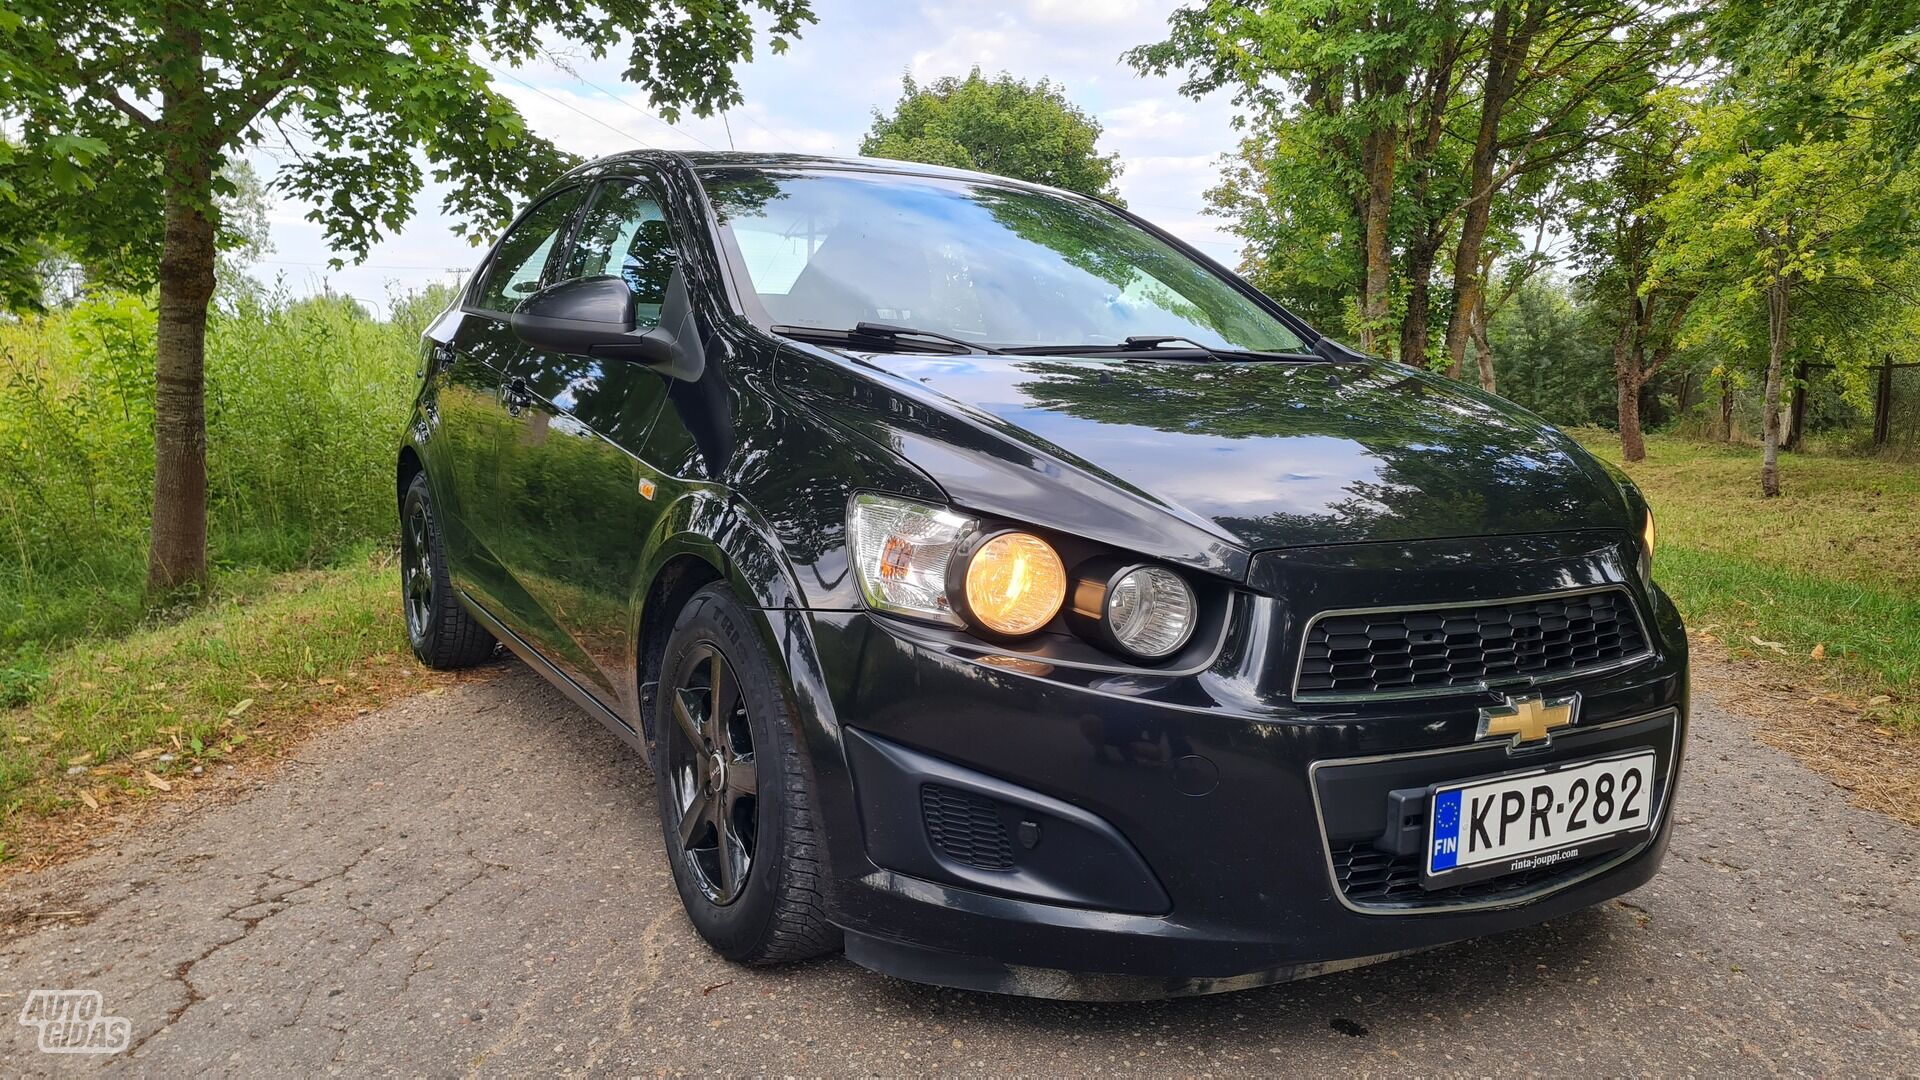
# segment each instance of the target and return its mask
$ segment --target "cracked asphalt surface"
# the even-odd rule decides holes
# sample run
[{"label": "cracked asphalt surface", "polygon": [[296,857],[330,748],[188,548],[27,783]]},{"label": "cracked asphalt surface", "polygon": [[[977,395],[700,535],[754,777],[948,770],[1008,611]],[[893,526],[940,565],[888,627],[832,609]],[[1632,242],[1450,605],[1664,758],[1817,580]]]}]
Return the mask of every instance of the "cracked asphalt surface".
[{"label": "cracked asphalt surface", "polygon": [[[1544,926],[1320,979],[1217,997],[1127,1005],[1037,1002],[919,987],[869,974],[839,958],[783,969],[739,969],[706,952],[682,914],[662,858],[649,777],[619,743],[529,672],[520,670],[403,703],[320,736],[240,801],[172,812],[82,860],[0,884],[0,1025],[0,1060],[8,1073],[297,1074],[998,1072],[1040,1073],[1453,1072],[1496,1073],[1689,1072],[1916,1073],[1920,1059],[1920,832],[1848,804],[1842,791],[1751,737],[1746,723],[1701,700],[1677,807],[1679,830],[1664,874],[1636,894]],[[134,1049],[111,1057],[42,1054],[16,1016],[32,989],[99,989],[106,1013],[130,1019]]]}]

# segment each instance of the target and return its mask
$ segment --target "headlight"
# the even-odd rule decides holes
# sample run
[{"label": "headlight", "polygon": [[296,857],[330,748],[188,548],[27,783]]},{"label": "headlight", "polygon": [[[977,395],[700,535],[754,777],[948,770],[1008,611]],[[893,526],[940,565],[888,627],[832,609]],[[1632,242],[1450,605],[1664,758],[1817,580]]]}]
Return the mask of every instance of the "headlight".
[{"label": "headlight", "polygon": [[1191,589],[1179,575],[1163,567],[1139,564],[1121,565],[1108,560],[1080,571],[1074,594],[1073,617],[1083,634],[1089,634],[1141,659],[1161,659],[1179,650],[1189,639],[1197,621],[1197,602]]},{"label": "headlight", "polygon": [[1065,600],[1066,571],[1057,553],[1046,541],[1029,533],[1010,531],[996,534],[977,546],[968,561],[963,580],[967,614],[986,629],[1007,636],[1022,636],[1038,630],[1053,619]]},{"label": "headlight", "polygon": [[1652,567],[1655,548],[1656,533],[1653,515],[1650,508],[1646,510],[1642,536],[1643,546],[1641,565],[1643,580],[1652,582]]},{"label": "headlight", "polygon": [[948,574],[958,542],[976,525],[971,519],[939,507],[864,492],[854,497],[849,512],[849,541],[861,590],[868,605],[877,610],[929,619],[957,626],[964,622],[953,608],[947,584]]}]

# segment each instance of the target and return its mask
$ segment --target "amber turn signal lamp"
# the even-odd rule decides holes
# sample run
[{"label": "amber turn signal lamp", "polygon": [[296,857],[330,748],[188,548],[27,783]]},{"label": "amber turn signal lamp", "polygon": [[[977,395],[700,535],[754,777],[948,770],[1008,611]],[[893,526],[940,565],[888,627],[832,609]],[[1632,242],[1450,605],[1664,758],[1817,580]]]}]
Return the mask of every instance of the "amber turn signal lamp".
[{"label": "amber turn signal lamp", "polygon": [[964,590],[967,611],[983,628],[1004,636],[1020,636],[1033,633],[1051,621],[1061,608],[1066,594],[1066,573],[1060,557],[1045,540],[1026,532],[1004,532],[989,538],[975,549],[966,568]]}]

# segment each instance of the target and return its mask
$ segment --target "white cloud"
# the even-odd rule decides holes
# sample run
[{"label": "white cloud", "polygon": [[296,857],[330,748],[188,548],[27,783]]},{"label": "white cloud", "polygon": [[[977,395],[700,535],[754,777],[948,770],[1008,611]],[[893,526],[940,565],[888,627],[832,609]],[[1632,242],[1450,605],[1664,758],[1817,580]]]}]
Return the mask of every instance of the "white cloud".
[{"label": "white cloud", "polygon": [[1080,27],[1091,25],[1122,24],[1134,18],[1141,8],[1140,0],[1029,0],[1027,11],[1036,22],[1044,24],[1061,24]]},{"label": "white cloud", "polygon": [[1107,111],[1099,116],[1107,135],[1112,138],[1125,139],[1160,136],[1180,133],[1189,120],[1189,112],[1178,104],[1159,98],[1147,98]]}]

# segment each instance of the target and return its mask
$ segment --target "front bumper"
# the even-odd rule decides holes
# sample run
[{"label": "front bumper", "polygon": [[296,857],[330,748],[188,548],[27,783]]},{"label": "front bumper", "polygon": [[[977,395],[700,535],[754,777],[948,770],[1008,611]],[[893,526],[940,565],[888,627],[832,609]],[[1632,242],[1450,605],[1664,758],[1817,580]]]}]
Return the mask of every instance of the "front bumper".
[{"label": "front bumper", "polygon": [[[1166,679],[1057,670],[1012,658],[967,654],[894,623],[856,612],[795,613],[818,654],[824,723],[810,732],[833,880],[829,912],[847,934],[848,956],[870,968],[918,981],[1055,998],[1136,998],[1223,991],[1345,968],[1533,924],[1613,898],[1650,880],[1664,858],[1687,721],[1684,633],[1670,605],[1654,592],[1647,617],[1657,650],[1649,661],[1581,683],[1581,721],[1543,749],[1512,756],[1503,744],[1474,742],[1479,707],[1499,700],[1484,694],[1309,711],[1246,691],[1232,647],[1198,675]],[[1384,829],[1389,789],[1570,762],[1643,746],[1655,749],[1660,777],[1652,833],[1636,846],[1449,896],[1398,885],[1348,856]],[[969,795],[1003,826],[996,844],[943,846],[930,835],[928,814],[943,813],[964,828]],[[929,785],[962,793],[959,800],[928,806]]]}]

